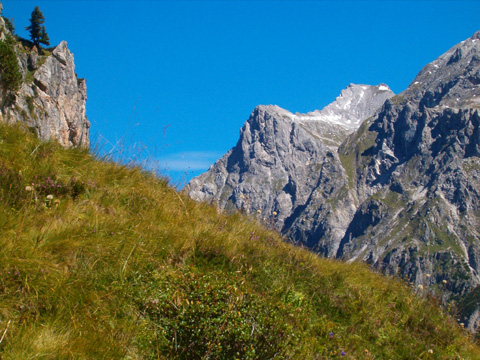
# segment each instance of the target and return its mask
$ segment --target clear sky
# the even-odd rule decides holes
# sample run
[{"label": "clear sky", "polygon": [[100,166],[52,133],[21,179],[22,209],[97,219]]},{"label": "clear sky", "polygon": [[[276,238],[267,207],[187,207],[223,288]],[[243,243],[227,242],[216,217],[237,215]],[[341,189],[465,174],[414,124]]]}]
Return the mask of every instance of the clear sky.
[{"label": "clear sky", "polygon": [[27,39],[30,14],[35,6],[39,6],[45,17],[45,25],[53,46],[65,39],[75,58],[77,76],[87,79],[87,115],[91,123],[91,143],[102,152],[138,161],[149,159],[149,164],[171,178],[172,184],[180,187],[193,176],[205,171],[213,162],[236,144],[240,129],[257,104],[275,104],[294,112],[307,112],[322,108],[336,98],[349,83],[377,85],[386,82],[395,93],[403,92],[423,66],[480,29],[480,1],[196,1],[42,1],[0,0],[4,6],[3,15],[14,20],[17,34]]}]

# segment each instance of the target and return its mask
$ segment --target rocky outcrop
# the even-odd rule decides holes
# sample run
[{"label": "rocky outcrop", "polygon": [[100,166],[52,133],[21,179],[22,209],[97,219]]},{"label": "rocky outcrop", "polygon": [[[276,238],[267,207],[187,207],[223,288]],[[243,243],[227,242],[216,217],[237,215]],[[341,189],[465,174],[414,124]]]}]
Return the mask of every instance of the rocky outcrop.
[{"label": "rocky outcrop", "polygon": [[[22,122],[37,133],[41,139],[55,139],[65,146],[89,146],[89,132],[90,124],[86,116],[86,80],[78,78],[75,72],[74,57],[63,40],[52,52],[43,51],[39,54],[36,48],[31,49],[27,46],[20,43],[16,45],[17,54],[23,80],[21,88],[17,91],[13,92],[6,89],[0,89],[0,121],[13,123]],[[3,33],[7,31],[3,25]]]},{"label": "rocky outcrop", "polygon": [[[363,261],[384,272],[408,278],[417,287],[441,297],[445,302],[455,300],[462,320],[473,331],[479,326],[480,282],[480,36],[478,32],[424,67],[405,91],[387,100],[375,114],[364,121],[355,122],[358,105],[348,108],[345,104],[355,104],[345,97],[342,101],[307,115],[332,120],[345,131],[300,131],[301,122],[277,108],[261,107],[256,109],[242,130],[240,142],[207,172],[191,182],[186,189],[193,198],[217,202],[221,208],[243,208],[254,213],[258,208],[261,213],[258,217],[273,225],[294,242],[305,245],[326,256],[341,258],[348,261]],[[341,116],[335,117],[337,107],[345,111]],[[376,106],[367,101],[370,111]]]}]

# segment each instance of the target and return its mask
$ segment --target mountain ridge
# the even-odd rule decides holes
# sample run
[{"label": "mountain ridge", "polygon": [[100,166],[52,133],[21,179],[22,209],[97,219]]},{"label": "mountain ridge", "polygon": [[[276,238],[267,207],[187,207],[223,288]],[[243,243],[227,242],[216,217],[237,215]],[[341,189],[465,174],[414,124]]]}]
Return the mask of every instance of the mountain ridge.
[{"label": "mountain ridge", "polygon": [[[195,199],[204,201],[213,198],[219,207],[230,209],[239,208],[251,213],[267,215],[271,221],[271,215],[276,212],[274,228],[281,230],[283,223],[293,211],[306,202],[315,184],[315,172],[326,157],[334,156],[334,152],[352,130],[348,121],[354,124],[359,122],[358,118],[372,116],[375,110],[367,106],[358,106],[358,114],[356,118],[352,116],[342,122],[340,113],[332,117],[331,107],[342,109],[342,104],[357,98],[370,99],[379,106],[387,98],[394,95],[385,84],[374,86],[350,84],[342,93],[327,109],[325,113],[313,112],[306,114],[292,113],[275,105],[260,105],[255,108],[241,130],[240,138],[236,146],[225,155],[205,174],[192,180],[184,189]],[[267,178],[256,182],[255,173],[267,172]],[[261,204],[261,199],[256,199],[258,193],[269,198],[267,205]],[[207,177],[215,179],[209,182],[202,179]],[[265,195],[268,191],[276,193],[272,196]],[[230,190],[237,187],[236,193]]]},{"label": "mountain ridge", "polygon": [[[365,261],[381,271],[409,278],[416,286],[427,286],[441,293],[445,303],[454,299],[460,302],[479,286],[480,238],[478,231],[480,208],[479,159],[480,149],[478,97],[480,93],[480,32],[476,32],[472,37],[455,46],[422,69],[406,90],[388,99],[354,131],[346,134],[336,152],[335,147],[319,158],[314,172],[305,175],[306,179],[302,184],[312,183],[306,196],[294,206],[275,207],[268,204],[281,201],[280,195],[275,199],[270,199],[269,187],[256,186],[255,207],[261,210],[257,219],[270,223],[288,238],[328,257],[337,257],[350,261]],[[472,331],[479,326],[478,320],[460,309],[462,319]],[[192,196],[192,188],[209,187],[208,179],[200,175],[186,191]],[[238,197],[245,193],[245,186],[239,183],[229,190]],[[203,200],[221,199],[222,195],[211,191]],[[258,170],[252,182],[269,177]],[[306,163],[299,161],[297,167],[307,167]],[[288,185],[295,190],[286,193],[296,193],[295,183]],[[228,208],[225,203],[220,201],[220,208]],[[246,173],[248,169],[240,169],[240,173]],[[265,207],[268,215],[262,216]],[[225,177],[236,175],[221,174]]]}]

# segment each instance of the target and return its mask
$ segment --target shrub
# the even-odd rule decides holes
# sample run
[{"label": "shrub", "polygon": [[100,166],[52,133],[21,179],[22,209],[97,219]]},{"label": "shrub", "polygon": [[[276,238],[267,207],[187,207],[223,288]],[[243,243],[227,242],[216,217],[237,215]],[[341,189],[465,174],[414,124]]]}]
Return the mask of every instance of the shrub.
[{"label": "shrub", "polygon": [[31,116],[34,116],[34,110],[35,110],[34,106],[33,97],[29,96],[26,96],[26,100],[29,111]]},{"label": "shrub", "polygon": [[44,196],[53,195],[54,197],[71,196],[74,200],[79,196],[84,193],[89,189],[95,188],[95,184],[91,182],[85,182],[76,178],[77,177],[72,177],[69,183],[65,183],[58,179],[54,176],[35,176],[31,184],[33,190],[39,195]]},{"label": "shrub", "polygon": [[221,273],[212,272],[208,275],[192,269],[174,274],[161,272],[153,274],[155,279],[151,283],[151,287],[140,305],[141,312],[151,320],[154,328],[147,332],[148,343],[156,343],[153,348],[160,352],[152,355],[156,358],[162,354],[171,354],[172,359],[268,359],[281,358],[294,341],[295,335],[291,326],[284,321],[283,305],[279,303],[269,303],[270,298],[265,298],[247,288],[239,288],[237,279],[228,279]]},{"label": "shrub", "polygon": [[18,90],[21,86],[22,76],[20,72],[17,57],[13,47],[14,41],[13,37],[7,34],[7,39],[4,41],[0,41],[0,83],[3,88],[7,90],[14,91]]},{"label": "shrub", "polygon": [[4,16],[2,16],[3,19],[5,23],[5,25],[8,31],[13,35],[15,34],[15,30],[13,22],[14,21]]}]

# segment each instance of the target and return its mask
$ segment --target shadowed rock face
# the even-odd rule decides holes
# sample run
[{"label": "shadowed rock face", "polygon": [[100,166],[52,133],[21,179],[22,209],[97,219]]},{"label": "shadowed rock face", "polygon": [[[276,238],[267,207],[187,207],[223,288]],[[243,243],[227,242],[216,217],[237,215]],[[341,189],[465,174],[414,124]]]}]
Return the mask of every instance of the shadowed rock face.
[{"label": "shadowed rock face", "polygon": [[[379,113],[359,132],[345,141],[338,151],[344,165],[356,169],[350,173],[351,189],[359,205],[350,225],[342,239],[336,257],[367,261],[389,273],[399,273],[408,277],[415,283],[444,294],[444,300],[455,294],[465,298],[480,282],[479,272],[480,236],[479,230],[480,202],[480,139],[479,134],[480,118],[479,105],[480,89],[478,80],[480,68],[480,33],[475,33],[473,37],[459,44],[423,68],[407,90],[387,101]],[[370,138],[372,145],[359,153],[357,138]],[[468,320],[470,314],[462,313],[471,330],[478,327],[475,316]]]},{"label": "shadowed rock face", "polygon": [[[86,80],[78,79],[76,74],[73,54],[69,50],[66,42],[62,41],[51,54],[45,55],[39,54],[35,47],[32,51],[23,48],[21,44],[17,44],[17,53],[23,80],[22,87],[17,92],[13,93],[0,89],[0,121],[25,123],[29,127],[35,130],[41,139],[55,139],[65,146],[89,146],[89,132],[90,124],[86,116]],[[0,25],[4,29],[3,19]]]},{"label": "shadowed rock face", "polygon": [[[404,276],[418,286],[441,296],[444,302],[457,298],[462,319],[472,331],[479,327],[480,278],[480,31],[424,67],[406,90],[395,97],[387,96],[377,104],[368,99],[366,107],[358,100],[361,96],[345,90],[336,102],[319,111],[296,116],[277,107],[257,107],[243,128],[238,144],[207,172],[192,180],[185,190],[195,199],[213,202],[226,209],[243,209],[254,214],[279,230],[294,242],[305,245],[326,256],[367,262],[386,273]],[[356,123],[356,110],[367,107],[371,113]],[[339,116],[334,112],[341,108]]]}]

